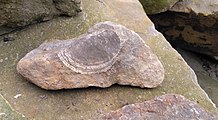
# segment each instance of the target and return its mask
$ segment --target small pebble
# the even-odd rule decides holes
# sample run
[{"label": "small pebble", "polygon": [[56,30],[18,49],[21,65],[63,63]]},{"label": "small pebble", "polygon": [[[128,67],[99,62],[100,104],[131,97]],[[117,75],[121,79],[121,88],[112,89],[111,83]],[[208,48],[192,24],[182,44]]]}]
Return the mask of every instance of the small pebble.
[{"label": "small pebble", "polygon": [[4,42],[14,41],[15,40],[15,36],[11,34],[4,36],[3,39]]},{"label": "small pebble", "polygon": [[13,97],[16,99],[22,95],[20,94],[18,94]]}]

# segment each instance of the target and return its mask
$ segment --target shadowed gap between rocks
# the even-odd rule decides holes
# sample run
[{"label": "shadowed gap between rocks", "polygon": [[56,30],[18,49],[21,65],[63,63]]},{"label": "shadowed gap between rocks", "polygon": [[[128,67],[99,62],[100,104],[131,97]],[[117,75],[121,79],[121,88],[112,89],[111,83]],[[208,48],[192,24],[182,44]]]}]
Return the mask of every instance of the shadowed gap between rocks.
[{"label": "shadowed gap between rocks", "polygon": [[209,56],[215,57],[218,56],[218,51],[217,47],[218,45],[218,41],[215,39],[218,38],[218,23],[217,19],[212,16],[205,16],[201,14],[196,15],[195,13],[183,13],[177,12],[167,11],[162,13],[151,15],[149,15],[149,17],[155,25],[156,29],[162,33],[171,44],[171,45],[195,52],[205,54]]},{"label": "shadowed gap between rocks", "polygon": [[148,15],[149,17],[155,25],[155,28],[163,34],[170,43],[183,57],[190,66],[195,72],[198,78],[198,81],[201,87],[204,89],[215,104],[218,105],[218,95],[216,94],[218,90],[216,86],[218,83],[218,64],[216,59],[213,59],[217,56],[218,50],[218,40],[217,42],[218,34],[218,22],[215,17],[209,16],[204,16],[201,14],[197,15],[194,13],[187,13],[167,11],[162,13],[152,15]]}]

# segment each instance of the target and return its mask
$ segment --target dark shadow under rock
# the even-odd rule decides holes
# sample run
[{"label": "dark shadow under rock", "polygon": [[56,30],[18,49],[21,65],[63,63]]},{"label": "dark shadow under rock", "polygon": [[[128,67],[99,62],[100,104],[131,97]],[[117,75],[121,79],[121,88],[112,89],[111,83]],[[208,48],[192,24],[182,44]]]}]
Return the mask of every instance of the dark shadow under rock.
[{"label": "dark shadow under rock", "polygon": [[169,11],[158,14],[148,16],[154,23],[156,27],[157,30],[161,32],[172,45],[184,49],[203,54],[211,56],[216,59],[217,59],[218,53],[218,40],[217,42],[218,34],[218,29],[217,31],[218,25],[218,21],[216,17],[212,15],[196,14],[191,12],[189,13]]}]

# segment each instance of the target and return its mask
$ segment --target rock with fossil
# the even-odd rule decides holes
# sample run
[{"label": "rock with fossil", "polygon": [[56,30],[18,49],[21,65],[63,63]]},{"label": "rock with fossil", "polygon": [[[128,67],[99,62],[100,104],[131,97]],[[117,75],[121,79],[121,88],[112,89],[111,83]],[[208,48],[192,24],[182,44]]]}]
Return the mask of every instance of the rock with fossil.
[{"label": "rock with fossil", "polygon": [[65,40],[58,40],[48,43],[44,43],[37,48],[33,50],[20,60],[17,66],[17,71],[23,76],[41,88],[53,90],[61,89],[82,88],[92,86],[100,87],[104,88],[116,83],[122,85],[126,85],[137,86],[143,88],[153,88],[159,86],[162,82],[164,78],[164,70],[163,66],[156,55],[152,51],[145,43],[143,39],[135,32],[121,25],[107,21],[105,22],[101,22],[95,25],[84,34],[76,38]]}]

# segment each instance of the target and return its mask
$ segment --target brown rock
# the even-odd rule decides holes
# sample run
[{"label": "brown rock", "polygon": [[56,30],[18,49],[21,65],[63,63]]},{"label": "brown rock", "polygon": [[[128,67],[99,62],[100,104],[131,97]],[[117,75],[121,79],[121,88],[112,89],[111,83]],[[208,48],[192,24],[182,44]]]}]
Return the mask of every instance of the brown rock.
[{"label": "brown rock", "polygon": [[120,25],[110,22],[105,22],[97,24],[88,30],[87,34],[83,34],[78,38],[68,40],[58,41],[43,44],[29,53],[19,61],[17,68],[18,72],[35,84],[45,89],[59,89],[80,88],[92,86],[103,87],[108,87],[116,83],[123,85],[129,85],[151,88],[159,86],[162,82],[164,78],[164,70],[162,65],[155,54],[153,54],[150,48],[146,45],[141,37],[134,32]]},{"label": "brown rock", "polygon": [[101,120],[218,120],[217,116],[213,115],[214,114],[209,113],[200,107],[194,102],[193,102],[189,100],[180,95],[168,94],[156,98],[153,100],[146,101],[142,103],[138,103],[124,106],[124,107],[115,111],[106,114],[100,117]]},{"label": "brown rock", "polygon": [[217,32],[218,24],[218,7],[217,0],[182,0],[178,2],[171,8],[166,12],[151,16],[152,21],[156,24],[156,28],[161,32],[162,32],[169,42],[175,46],[188,50],[207,55],[212,57],[218,60],[218,30]]}]

